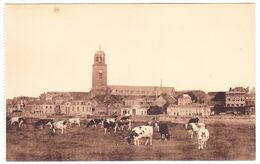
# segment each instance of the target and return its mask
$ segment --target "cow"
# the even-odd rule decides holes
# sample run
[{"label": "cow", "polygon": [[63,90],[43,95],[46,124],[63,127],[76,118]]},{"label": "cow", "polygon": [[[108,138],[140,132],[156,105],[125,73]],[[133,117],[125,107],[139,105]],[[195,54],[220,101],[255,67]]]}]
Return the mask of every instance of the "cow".
[{"label": "cow", "polygon": [[206,142],[208,141],[209,137],[209,131],[205,128],[200,128],[197,133],[198,147],[198,149],[202,149],[206,148]]},{"label": "cow", "polygon": [[55,122],[51,119],[41,119],[37,121],[36,121],[34,125],[35,125],[35,128],[40,127],[40,129],[43,129],[45,125],[48,125],[46,124],[50,125],[50,130],[52,126],[52,123]]},{"label": "cow", "polygon": [[117,124],[118,129],[123,130],[126,125],[128,127],[127,130],[131,130],[131,126],[132,124],[130,119],[128,120],[120,120]]},{"label": "cow", "polygon": [[104,134],[106,134],[108,130],[109,131],[111,130],[109,129],[114,129],[114,133],[116,133],[116,130],[118,126],[118,125],[119,124],[114,121],[104,120],[103,119],[102,124],[104,128]]},{"label": "cow", "polygon": [[[138,145],[140,145],[139,140],[142,138],[147,138],[146,142],[145,143],[146,146],[148,143],[149,142],[151,146],[152,144],[153,130],[153,126],[140,126],[133,128],[128,137],[127,136],[127,141],[129,145],[132,141],[134,141],[134,145],[140,146]],[[150,140],[150,142],[148,141]]]},{"label": "cow", "polygon": [[126,121],[130,119],[130,116],[123,116],[118,119],[120,121],[123,120],[121,121]]},{"label": "cow", "polygon": [[68,120],[70,126],[73,124],[75,124],[79,126],[80,128],[80,119],[78,118],[72,118]]},{"label": "cow", "polygon": [[163,140],[163,139],[167,141],[168,140],[170,139],[170,136],[167,123],[160,123],[160,125],[157,121],[155,124],[155,127],[157,127],[160,134],[160,139]]},{"label": "cow", "polygon": [[13,117],[9,119],[11,120],[7,121],[11,124],[9,125],[15,125],[15,123],[17,123],[19,128],[23,126],[25,126],[25,119],[22,117]]},{"label": "cow", "polygon": [[206,128],[205,123],[200,123],[202,122],[196,124],[198,128],[205,128],[205,126]]},{"label": "cow", "polygon": [[189,119],[188,123],[185,124],[185,128],[187,129],[189,124],[192,123],[198,123],[199,122],[199,118],[195,117],[197,118],[193,118]]},{"label": "cow", "polygon": [[87,123],[86,127],[91,127],[89,126],[93,127],[93,125],[96,129],[97,125],[99,125],[103,126],[102,123],[103,119],[93,119],[91,120]]},{"label": "cow", "polygon": [[194,123],[189,123],[189,124],[191,127],[192,128],[188,130],[189,135],[190,133],[191,138],[193,138],[193,134],[195,133],[196,135],[199,129],[198,126]]},{"label": "cow", "polygon": [[56,130],[59,129],[61,130],[61,133],[62,135],[65,130],[67,126],[67,121],[63,120],[62,121],[58,121],[53,123],[48,122],[50,123],[47,123],[47,125],[51,125],[51,129],[54,134],[55,134]]}]

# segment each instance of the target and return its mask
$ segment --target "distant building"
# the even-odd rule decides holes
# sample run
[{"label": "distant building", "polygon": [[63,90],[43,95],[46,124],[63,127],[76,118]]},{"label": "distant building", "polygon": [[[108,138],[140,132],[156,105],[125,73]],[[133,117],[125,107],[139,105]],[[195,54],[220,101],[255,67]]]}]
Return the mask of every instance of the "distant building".
[{"label": "distant building", "polygon": [[192,101],[191,97],[187,94],[181,94],[183,95],[179,96],[177,101],[178,103],[178,105],[189,105],[193,102]]},{"label": "distant building", "polygon": [[251,115],[255,115],[255,91],[253,91],[251,92],[247,94],[246,95],[246,99],[245,97],[246,101],[245,99],[246,105],[246,112],[245,114]]},{"label": "distant building", "polygon": [[230,88],[228,92],[226,92],[225,103],[225,107],[229,107],[236,108],[245,107],[246,105],[246,96],[249,90],[242,87],[235,87],[234,89]]},{"label": "distant building", "polygon": [[139,105],[134,105],[134,106],[126,108],[122,108],[121,111],[121,115],[147,115],[147,111],[148,109],[143,107]]},{"label": "distant building", "polygon": [[68,101],[64,103],[61,105],[60,106],[60,114],[71,115],[78,115],[76,116],[80,115],[84,116],[85,115],[92,115],[93,113],[92,106],[92,102],[90,101],[85,101],[80,100],[76,101]]},{"label": "distant building", "polygon": [[154,101],[153,106],[157,106],[162,108],[167,102],[163,97],[164,96],[160,96]]},{"label": "distant building", "polygon": [[25,109],[24,111],[27,116],[45,117],[49,115],[57,114],[58,112],[55,104],[51,103],[47,103],[47,102],[45,103],[38,103],[28,104]]},{"label": "distant building", "polygon": [[108,94],[112,95],[131,96],[152,96],[156,95],[157,96],[161,94],[162,93],[166,93],[170,95],[174,94],[175,90],[173,87],[165,87],[159,86],[161,87],[151,86],[133,86],[113,85],[107,85],[107,66],[105,62],[105,52],[100,50],[95,53],[94,58],[94,63],[92,66],[92,85],[91,96],[94,97],[98,95],[103,95]]},{"label": "distant building", "polygon": [[201,104],[193,103],[195,104],[185,105],[172,105],[168,106],[167,110],[167,114],[173,116],[209,116],[211,114],[211,110],[209,106],[205,104]]}]

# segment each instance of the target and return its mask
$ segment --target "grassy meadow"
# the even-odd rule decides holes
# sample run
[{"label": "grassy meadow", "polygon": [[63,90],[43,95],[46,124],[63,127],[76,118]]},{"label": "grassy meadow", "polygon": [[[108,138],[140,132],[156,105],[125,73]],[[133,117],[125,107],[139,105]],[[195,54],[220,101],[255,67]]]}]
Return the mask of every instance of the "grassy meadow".
[{"label": "grassy meadow", "polygon": [[[115,135],[112,131],[110,134],[104,134],[104,129],[100,128],[86,128],[84,124],[80,127],[72,125],[72,127],[68,127],[63,135],[59,129],[55,135],[50,135],[48,127],[42,129],[35,129],[32,125],[28,125],[20,129],[14,126],[12,127],[7,127],[6,142],[6,157],[7,161],[117,161],[148,160],[256,160],[255,131],[255,124],[222,124],[224,123],[210,124],[206,125],[206,128],[210,131],[210,136],[207,144],[207,148],[203,150],[198,150],[196,136],[192,140],[189,136],[183,125],[184,124],[178,124],[170,123],[169,126],[171,137],[170,141],[160,141],[158,132],[154,129],[153,146],[144,146],[144,141],[142,141],[140,146],[128,145],[125,138],[130,132],[126,130],[118,131]],[[133,127],[143,123],[133,122]]]}]

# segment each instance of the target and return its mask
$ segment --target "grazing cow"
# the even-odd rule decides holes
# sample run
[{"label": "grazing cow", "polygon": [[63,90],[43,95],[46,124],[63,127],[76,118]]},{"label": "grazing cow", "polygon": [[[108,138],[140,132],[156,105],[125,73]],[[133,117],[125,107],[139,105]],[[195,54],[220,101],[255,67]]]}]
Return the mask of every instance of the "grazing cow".
[{"label": "grazing cow", "polygon": [[130,116],[123,116],[119,118],[119,121],[122,121],[120,120],[125,121],[130,119]]},{"label": "grazing cow", "polygon": [[191,136],[192,139],[193,137],[194,132],[196,135],[199,129],[195,123],[190,123],[189,126],[190,124],[191,128],[188,132]]},{"label": "grazing cow", "polygon": [[45,125],[48,125],[46,124],[50,125],[50,130],[52,126],[52,123],[55,122],[51,119],[41,119],[36,122],[35,123],[35,128],[40,127],[40,129],[43,129]]},{"label": "grazing cow", "polygon": [[138,145],[140,145],[139,140],[142,138],[147,138],[146,143],[145,141],[145,145],[147,145],[150,139],[150,145],[152,145],[153,130],[153,126],[139,126],[134,128],[133,128],[131,132],[127,138],[128,145],[129,143],[130,145],[131,141],[134,141],[134,145],[140,146]]},{"label": "grazing cow", "polygon": [[198,123],[199,122],[199,118],[192,118],[188,121],[189,122],[185,124],[185,128],[187,129],[189,124],[192,123]]},{"label": "grazing cow", "polygon": [[116,118],[107,118],[106,121],[109,122],[116,122]]},{"label": "grazing cow", "polygon": [[123,130],[125,126],[128,126],[128,129],[126,130],[131,130],[131,123],[132,125],[131,120],[120,120],[117,124],[118,129]]},{"label": "grazing cow", "polygon": [[157,127],[160,134],[160,139],[163,140],[164,139],[165,140],[169,140],[170,138],[170,136],[167,123],[160,123],[160,124],[156,122],[155,125],[155,127]]},{"label": "grazing cow", "polygon": [[103,119],[102,124],[104,128],[104,134],[106,134],[108,130],[109,131],[111,130],[109,129],[114,129],[114,133],[116,133],[116,130],[118,126],[118,123],[117,123],[113,121],[104,120]]},{"label": "grazing cow", "polygon": [[101,125],[102,127],[102,123],[103,119],[94,119],[90,120],[87,124],[87,127],[94,126],[96,129],[97,125]]},{"label": "grazing cow", "polygon": [[19,128],[23,126],[25,126],[25,119],[21,117],[13,117],[9,119],[11,120],[7,121],[11,124],[9,125],[15,125],[13,124],[17,123]]},{"label": "grazing cow", "polygon": [[204,128],[200,128],[197,133],[198,144],[198,146],[199,144],[198,149],[201,149],[206,148],[206,142],[208,141],[209,137],[209,132],[208,130]]},{"label": "grazing cow", "polygon": [[50,122],[46,124],[48,125],[52,124],[51,125],[51,129],[54,134],[56,130],[59,129],[61,130],[61,133],[62,135],[67,126],[67,121],[61,120],[63,121],[58,121],[51,124],[51,123]]},{"label": "grazing cow", "polygon": [[70,126],[73,124],[75,124],[79,126],[80,128],[80,119],[78,118],[72,118],[68,120]]}]

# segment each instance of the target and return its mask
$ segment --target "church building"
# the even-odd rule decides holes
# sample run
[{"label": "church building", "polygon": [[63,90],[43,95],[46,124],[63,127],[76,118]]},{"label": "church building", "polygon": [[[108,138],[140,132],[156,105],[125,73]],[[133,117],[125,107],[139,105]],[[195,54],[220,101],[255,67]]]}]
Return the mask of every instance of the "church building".
[{"label": "church building", "polygon": [[105,62],[105,55],[104,51],[100,50],[95,53],[94,58],[94,63],[92,66],[92,85],[91,96],[94,97],[98,95],[104,95],[108,94],[110,95],[131,96],[158,96],[163,93],[165,93],[169,95],[173,95],[175,93],[175,89],[172,87],[152,86],[134,86],[114,85],[107,85],[107,66]]}]

